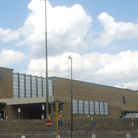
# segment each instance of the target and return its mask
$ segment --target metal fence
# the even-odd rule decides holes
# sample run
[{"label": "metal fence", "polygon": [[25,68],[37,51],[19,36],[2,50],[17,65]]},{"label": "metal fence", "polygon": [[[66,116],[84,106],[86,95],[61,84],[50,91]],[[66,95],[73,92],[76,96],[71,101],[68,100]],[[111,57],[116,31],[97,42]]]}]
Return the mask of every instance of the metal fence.
[{"label": "metal fence", "polygon": [[[138,130],[128,131],[93,131],[87,130],[89,131],[84,130],[86,131],[82,131],[78,130],[80,131],[74,131],[73,134],[73,138],[138,138]],[[8,132],[8,130],[4,132],[0,131],[0,138],[56,138],[56,131],[47,131],[45,130],[39,131],[38,130],[34,131],[30,130],[26,131],[18,132],[10,130]],[[57,138],[70,138],[71,136],[71,132],[66,130],[64,131],[60,131],[59,133],[59,137]]]}]

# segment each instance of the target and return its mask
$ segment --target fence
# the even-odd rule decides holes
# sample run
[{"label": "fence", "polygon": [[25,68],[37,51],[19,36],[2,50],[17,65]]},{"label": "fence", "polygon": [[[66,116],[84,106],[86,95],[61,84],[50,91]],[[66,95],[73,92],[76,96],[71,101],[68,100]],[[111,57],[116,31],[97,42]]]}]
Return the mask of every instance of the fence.
[{"label": "fence", "polygon": [[[87,130],[83,131],[83,130],[81,131],[73,131],[73,138],[138,138],[138,130],[124,131],[95,131]],[[30,130],[26,131],[18,132],[15,131],[15,132],[8,130],[10,131],[0,132],[0,138],[16,138],[14,137],[19,138],[56,138],[56,131],[44,131],[46,130],[40,131],[36,131],[38,130],[34,131]],[[60,137],[58,138],[70,138],[71,132],[72,131],[68,131],[66,130],[64,131],[60,131],[59,133]]]}]

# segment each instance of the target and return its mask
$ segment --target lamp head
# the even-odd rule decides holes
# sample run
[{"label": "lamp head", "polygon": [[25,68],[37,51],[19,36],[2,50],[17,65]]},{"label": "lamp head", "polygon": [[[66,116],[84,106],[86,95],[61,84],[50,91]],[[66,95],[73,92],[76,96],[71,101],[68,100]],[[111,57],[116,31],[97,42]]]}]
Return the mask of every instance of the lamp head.
[{"label": "lamp head", "polygon": [[71,59],[71,56],[67,57],[70,59]]}]

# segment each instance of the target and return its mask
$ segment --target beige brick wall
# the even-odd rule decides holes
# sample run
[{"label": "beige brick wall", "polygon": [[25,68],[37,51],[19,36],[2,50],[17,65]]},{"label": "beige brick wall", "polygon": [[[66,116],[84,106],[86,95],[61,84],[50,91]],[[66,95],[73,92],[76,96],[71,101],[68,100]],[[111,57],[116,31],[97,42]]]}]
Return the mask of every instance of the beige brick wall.
[{"label": "beige brick wall", "polygon": [[4,68],[0,67],[0,69],[2,76],[0,80],[0,99],[8,98],[12,98],[13,96],[13,70],[11,69]]},{"label": "beige brick wall", "polygon": [[[95,84],[78,81],[73,81],[73,86],[72,90],[73,94],[73,99],[80,99],[92,101],[96,101],[109,102],[109,115],[103,117],[118,117],[121,115],[122,103],[122,96],[125,96],[126,102],[123,106],[124,111],[125,110],[138,111],[138,95],[137,91],[127,90],[129,89],[123,89],[112,87]],[[66,102],[67,108],[67,109],[64,110],[65,114],[66,117],[68,113],[70,116],[70,108],[67,107],[69,107],[70,103],[71,84],[71,82],[69,79],[65,79],[54,77],[53,80],[54,94],[55,100],[56,98]],[[82,115],[74,115],[75,118],[81,117]],[[86,116],[87,119],[87,116],[85,115],[83,115],[83,117]],[[101,117],[100,114],[99,116]]]},{"label": "beige brick wall", "polygon": [[[79,99],[93,101],[98,101],[109,102],[109,114],[108,116],[94,115],[96,118],[102,117],[106,118],[113,117],[118,117],[121,115],[122,103],[122,96],[125,96],[126,100],[126,102],[123,107],[124,110],[137,111],[138,111],[138,92],[126,89],[123,89],[111,87],[100,85],[89,83],[78,81],[73,81],[73,86],[72,90],[73,94],[73,99]],[[63,116],[63,118],[70,118],[71,112],[71,100],[70,96],[71,92],[71,81],[70,79],[66,79],[55,77],[51,77],[53,78],[53,80],[54,100],[58,99],[60,101],[64,101],[65,103],[63,113],[61,113]],[[11,69],[1,68],[0,66],[0,70],[2,73],[2,77],[0,80],[0,97],[1,99],[8,98],[12,98],[13,96],[13,70]],[[6,109],[6,113],[8,113],[8,117],[9,116],[15,112],[17,112],[17,109],[10,109],[10,107],[7,107]],[[74,118],[90,118],[90,116],[86,115],[74,115]],[[53,114],[55,114],[54,111]]]}]

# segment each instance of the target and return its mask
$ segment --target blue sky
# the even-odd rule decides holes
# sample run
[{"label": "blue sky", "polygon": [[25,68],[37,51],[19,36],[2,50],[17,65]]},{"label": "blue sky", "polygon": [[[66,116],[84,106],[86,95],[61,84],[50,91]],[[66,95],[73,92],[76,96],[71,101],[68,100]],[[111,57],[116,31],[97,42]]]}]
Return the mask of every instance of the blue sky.
[{"label": "blue sky", "polygon": [[[73,79],[89,82],[118,87],[131,89],[135,90],[138,89],[138,23],[138,8],[137,10],[138,0],[129,1],[131,0],[118,0],[114,1],[108,0],[86,0],[88,1],[80,0],[49,0],[47,3],[47,10],[48,54],[48,62],[49,76],[55,76],[67,78],[70,78],[70,61],[68,58],[69,54],[73,60]],[[36,75],[41,76],[45,76],[45,53],[44,36],[45,32],[44,25],[44,7],[45,5],[44,0],[28,0],[24,1],[14,0],[1,0],[0,7],[0,66],[14,69],[14,72]]]}]

